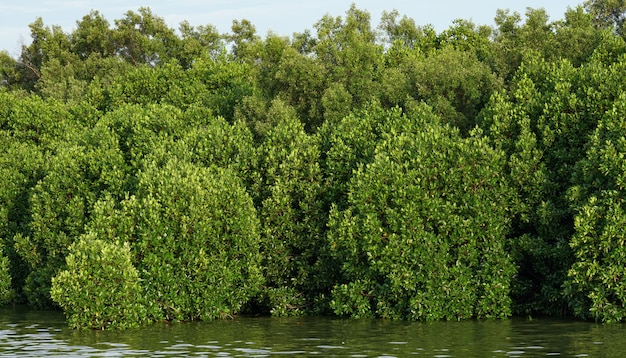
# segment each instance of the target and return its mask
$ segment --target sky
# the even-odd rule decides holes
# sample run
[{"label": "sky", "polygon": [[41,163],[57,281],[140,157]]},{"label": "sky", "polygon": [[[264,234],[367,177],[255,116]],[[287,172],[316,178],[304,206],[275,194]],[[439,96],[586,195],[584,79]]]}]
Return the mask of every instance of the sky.
[{"label": "sky", "polygon": [[527,8],[544,8],[550,16],[551,21],[561,20],[568,7],[575,8],[583,1],[567,0],[488,0],[484,1],[450,0],[421,1],[417,0],[246,0],[239,1],[217,0],[155,0],[151,1],[121,0],[32,0],[26,1],[0,0],[0,50],[5,50],[15,57],[19,54],[22,43],[30,43],[29,24],[39,17],[43,19],[45,25],[59,25],[68,33],[74,29],[77,21],[92,10],[98,10],[113,25],[115,19],[123,18],[128,9],[135,11],[140,7],[150,7],[154,15],[164,18],[169,27],[177,29],[180,22],[186,20],[193,26],[210,24],[216,26],[220,33],[229,32],[233,20],[247,19],[255,26],[259,35],[265,36],[270,30],[279,35],[290,36],[295,32],[302,32],[307,29],[313,29],[313,25],[326,14],[334,16],[343,16],[353,2],[358,9],[370,11],[373,27],[378,25],[382,12],[394,10],[413,19],[417,25],[433,25],[438,32],[447,29],[455,19],[466,19],[480,25],[492,25],[497,9],[507,9],[524,14]]}]

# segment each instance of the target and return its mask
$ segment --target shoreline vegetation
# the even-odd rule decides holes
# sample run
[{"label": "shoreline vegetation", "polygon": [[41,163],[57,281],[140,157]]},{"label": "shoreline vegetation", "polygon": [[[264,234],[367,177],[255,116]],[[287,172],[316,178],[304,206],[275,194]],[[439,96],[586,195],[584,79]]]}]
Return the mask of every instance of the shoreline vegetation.
[{"label": "shoreline vegetation", "polygon": [[385,12],[376,27],[369,13],[352,5],[342,17],[324,16],[310,30],[288,37],[270,33],[263,39],[248,20],[234,20],[231,33],[220,33],[211,25],[193,26],[184,21],[176,31],[145,7],[111,23],[95,10],[83,17],[71,33],[37,19],[30,25],[32,41],[17,58],[0,53],[0,304],[25,303],[36,309],[61,308],[71,327],[82,329],[133,328],[153,322],[225,319],[239,314],[296,315],[329,315],[416,320],[462,320],[537,315],[568,316],[605,322],[623,322],[626,318],[626,83],[626,4],[604,0],[590,0],[550,22],[544,9],[528,9],[525,15],[498,10],[493,28],[458,19],[440,34],[395,11]]}]

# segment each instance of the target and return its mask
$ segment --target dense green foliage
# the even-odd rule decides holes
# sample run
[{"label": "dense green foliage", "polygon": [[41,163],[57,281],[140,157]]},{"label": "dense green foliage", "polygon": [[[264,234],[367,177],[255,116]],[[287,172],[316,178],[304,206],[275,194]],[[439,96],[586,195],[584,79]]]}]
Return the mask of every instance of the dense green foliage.
[{"label": "dense green foliage", "polygon": [[333,255],[341,264],[342,277],[333,289],[331,306],[336,313],[358,317],[369,316],[418,319],[464,319],[474,317],[505,317],[510,314],[509,284],[515,269],[504,247],[508,226],[509,190],[502,172],[503,155],[490,148],[484,138],[461,138],[454,129],[413,117],[412,129],[394,126],[375,147],[373,160],[365,166],[360,165],[349,185],[348,206],[344,211],[332,210],[330,216],[329,244]]},{"label": "dense green foliage", "polygon": [[313,298],[323,293],[330,284],[327,279],[324,265],[319,256],[323,251],[325,218],[320,197],[322,188],[321,171],[319,165],[319,149],[315,137],[308,135],[292,109],[278,102],[271,107],[272,116],[276,122],[268,132],[264,141],[258,149],[259,161],[256,169],[259,174],[258,182],[253,186],[252,194],[258,203],[259,217],[261,221],[261,244],[266,287],[263,293],[268,306],[273,313],[282,315],[300,312],[312,303]]},{"label": "dense green foliage", "polygon": [[73,328],[127,328],[161,320],[206,320],[246,313],[282,315],[315,314],[424,320],[499,317],[540,314],[569,315],[609,322],[626,321],[626,281],[624,244],[626,163],[626,51],[623,1],[590,0],[551,22],[543,9],[529,9],[524,15],[498,10],[493,28],[458,19],[440,34],[395,11],[385,12],[375,28],[368,12],[351,6],[343,17],[324,16],[308,31],[285,37],[270,33],[262,39],[248,20],[233,20],[232,32],[221,34],[211,25],[195,27],[184,21],[177,32],[145,7],[111,23],[95,10],[81,19],[69,34],[38,19],[30,25],[32,40],[16,59],[0,51],[0,302],[25,302],[37,308],[61,307]]},{"label": "dense green foliage", "polygon": [[623,307],[626,300],[626,288],[623,281],[626,264],[626,253],[624,249],[626,214],[625,210],[626,182],[626,99],[622,94],[599,123],[590,140],[585,158],[580,161],[578,170],[580,177],[579,185],[571,188],[570,195],[576,204],[575,233],[570,244],[576,256],[576,260],[569,270],[566,291],[571,297],[577,315],[613,322],[623,321],[626,317]]},{"label": "dense green foliage", "polygon": [[257,293],[262,282],[259,264],[259,227],[256,211],[240,180],[230,170],[214,167],[199,167],[192,164],[170,160],[162,167],[150,167],[140,174],[137,195],[122,203],[125,208],[121,215],[130,217],[133,232],[131,240],[138,270],[140,270],[147,298],[158,305],[164,318],[176,320],[209,319],[228,316],[238,312],[251,296]]},{"label": "dense green foliage", "polygon": [[70,326],[74,328],[82,328],[103,329],[135,327],[147,321],[148,315],[147,303],[143,294],[138,272],[131,262],[130,247],[127,242],[123,245],[94,238],[94,235],[87,234],[69,247],[69,252],[66,258],[67,268],[56,275],[52,280],[51,296],[62,308],[66,314]]},{"label": "dense green foliage", "polygon": [[10,301],[12,297],[13,293],[11,286],[11,276],[9,270],[9,261],[0,248],[0,304],[4,305]]}]

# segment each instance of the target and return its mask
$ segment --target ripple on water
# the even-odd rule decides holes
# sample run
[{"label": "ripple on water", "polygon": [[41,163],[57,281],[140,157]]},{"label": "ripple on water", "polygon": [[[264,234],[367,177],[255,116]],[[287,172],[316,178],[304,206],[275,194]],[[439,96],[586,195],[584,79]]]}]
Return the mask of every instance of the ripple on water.
[{"label": "ripple on water", "polygon": [[151,355],[156,356],[187,356],[189,355],[189,351],[184,350],[186,351],[181,350],[179,351],[171,350],[165,350],[161,351],[157,351],[151,352]]},{"label": "ripple on water", "polygon": [[[126,355],[126,352],[116,351],[101,351],[103,352],[93,353],[88,353],[88,356],[91,357],[122,357]],[[86,353],[82,352],[80,353],[87,354],[87,353]]]},{"label": "ripple on water", "polygon": [[102,345],[107,345],[111,347],[119,348],[123,348],[128,347],[128,344],[121,343],[109,342],[101,342],[103,343],[98,343]]},{"label": "ripple on water", "polygon": [[13,330],[3,329],[1,330],[0,331],[0,339],[2,339],[9,336],[14,335],[17,333]]},{"label": "ripple on water", "polygon": [[512,350],[514,351],[509,351],[505,354],[510,355],[520,355],[525,354],[525,351],[521,350]]},{"label": "ripple on water", "polygon": [[[567,340],[554,339],[557,333],[550,331],[548,336],[539,336],[536,331],[526,337],[527,323],[523,321],[518,333],[515,321],[491,323],[478,326],[473,323],[468,333],[463,330],[467,325],[441,325],[441,329],[451,329],[463,339],[450,341],[448,332],[438,333],[439,324],[402,323],[390,322],[381,323],[376,320],[364,325],[362,321],[346,321],[340,320],[314,319],[294,330],[290,327],[283,331],[283,321],[269,319],[260,326],[258,318],[250,319],[250,330],[241,328],[247,324],[245,316],[235,323],[194,323],[175,325],[175,330],[161,330],[158,326],[136,331],[129,331],[129,335],[112,332],[75,332],[62,325],[59,317],[49,323],[37,314],[28,322],[19,317],[20,322],[12,325],[0,323],[0,357],[32,357],[55,356],[69,357],[184,356],[200,357],[302,355],[312,356],[391,357],[404,357],[414,355],[436,357],[460,356],[460,352],[475,350],[475,355],[504,357],[525,356],[617,356],[602,353],[626,351],[626,339],[621,347],[614,337],[624,333],[610,326],[610,329],[577,323],[575,328],[588,328],[565,332]],[[489,329],[485,334],[476,335],[474,328]],[[370,336],[384,329],[385,335]],[[478,342],[472,341],[477,337],[485,340]],[[493,337],[490,332],[497,327]],[[460,342],[472,344],[460,346]],[[306,330],[308,325],[314,329]],[[574,341],[578,344],[568,344]]]},{"label": "ripple on water", "polygon": [[197,345],[196,348],[206,349],[217,350],[222,349],[222,347],[221,346],[213,345]]},{"label": "ripple on water", "polygon": [[317,348],[324,349],[343,349],[346,347],[342,346],[326,345],[319,345],[315,347]]},{"label": "ripple on water", "polygon": [[168,348],[171,349],[175,350],[185,348],[190,348],[194,347],[194,345],[187,343],[179,343],[174,345],[173,345]]},{"label": "ripple on water", "polygon": [[248,354],[261,355],[268,355],[272,353],[270,350],[259,349],[247,348],[235,348],[234,351],[236,351]]}]

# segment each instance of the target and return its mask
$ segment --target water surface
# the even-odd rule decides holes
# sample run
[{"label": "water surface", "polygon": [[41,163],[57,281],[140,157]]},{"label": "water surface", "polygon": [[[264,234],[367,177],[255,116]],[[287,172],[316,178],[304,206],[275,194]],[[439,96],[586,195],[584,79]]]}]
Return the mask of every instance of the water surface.
[{"label": "water surface", "polygon": [[61,312],[37,311],[22,307],[0,307],[0,356],[34,357],[51,356],[76,357],[124,357],[128,356],[181,357],[185,356],[198,357],[261,357],[281,355],[365,357],[402,357],[413,356],[436,357],[524,357],[547,356],[580,357],[623,357],[626,353],[626,331],[623,325],[606,325],[570,320],[548,319],[512,319],[501,321],[436,322],[430,323],[309,317],[299,318],[239,317],[234,320],[169,324],[163,323],[129,331],[78,331],[67,328]]}]

